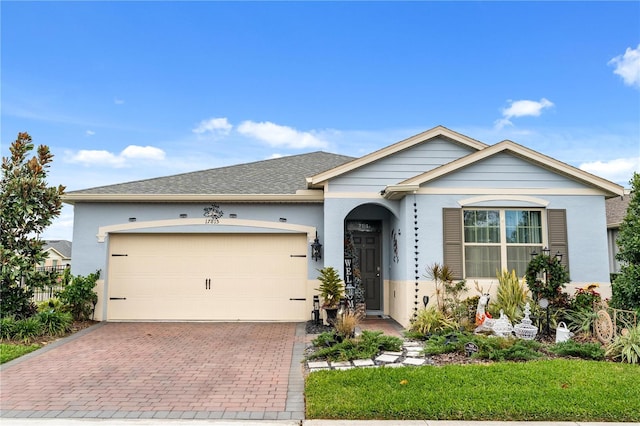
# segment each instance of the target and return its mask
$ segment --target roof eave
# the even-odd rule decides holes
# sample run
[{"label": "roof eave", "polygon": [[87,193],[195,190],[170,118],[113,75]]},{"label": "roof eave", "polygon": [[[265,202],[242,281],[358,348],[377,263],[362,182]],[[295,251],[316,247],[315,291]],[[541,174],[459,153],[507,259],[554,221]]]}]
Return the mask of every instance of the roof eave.
[{"label": "roof eave", "polygon": [[299,190],[294,194],[67,194],[62,197],[63,202],[72,205],[78,202],[89,202],[100,203],[104,202],[141,203],[148,203],[167,202],[178,203],[209,202],[213,201],[220,202],[235,202],[239,203],[260,202],[314,203],[321,203],[325,200],[323,191],[313,190]]},{"label": "roof eave", "polygon": [[404,198],[408,194],[414,193],[420,189],[420,185],[389,185],[380,193],[385,199],[390,200],[396,200]]}]

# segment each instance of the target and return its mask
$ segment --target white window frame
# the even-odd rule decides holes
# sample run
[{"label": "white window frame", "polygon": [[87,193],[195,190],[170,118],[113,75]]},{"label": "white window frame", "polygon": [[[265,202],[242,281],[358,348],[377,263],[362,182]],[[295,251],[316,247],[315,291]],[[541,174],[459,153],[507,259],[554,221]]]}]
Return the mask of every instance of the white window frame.
[{"label": "white window frame", "polygon": [[[481,279],[494,278],[493,274],[491,277],[479,276],[467,276],[466,246],[500,246],[500,270],[506,270],[508,265],[507,252],[507,247],[522,246],[535,246],[540,248],[536,250],[539,254],[542,247],[548,247],[548,230],[546,210],[543,208],[519,207],[500,208],[501,207],[468,207],[462,209],[462,242],[463,246],[462,250],[464,274],[464,278],[476,278]],[[506,211],[536,211],[540,212],[541,228],[541,238],[542,242],[538,244],[507,243],[506,238]],[[468,211],[498,211],[499,215],[500,243],[467,243],[465,239],[464,224],[464,213]]]}]

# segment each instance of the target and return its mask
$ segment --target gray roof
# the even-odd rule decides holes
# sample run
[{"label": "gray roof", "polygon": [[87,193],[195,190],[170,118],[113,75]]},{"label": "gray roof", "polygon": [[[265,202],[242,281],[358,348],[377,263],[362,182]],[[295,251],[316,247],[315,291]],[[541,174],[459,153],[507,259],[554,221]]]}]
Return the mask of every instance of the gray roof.
[{"label": "gray roof", "polygon": [[341,165],[354,159],[353,157],[317,151],[309,153],[205,170],[169,176],[136,181],[68,192],[68,194],[295,194],[297,190],[307,189],[306,178]]},{"label": "gray roof", "polygon": [[633,194],[627,194],[623,197],[616,197],[610,198],[605,200],[606,206],[606,210],[607,228],[619,228],[626,214],[632,195]]},{"label": "gray roof", "polygon": [[50,248],[54,249],[58,252],[65,258],[71,258],[72,248],[72,242],[67,240],[45,240],[44,250],[46,251]]}]

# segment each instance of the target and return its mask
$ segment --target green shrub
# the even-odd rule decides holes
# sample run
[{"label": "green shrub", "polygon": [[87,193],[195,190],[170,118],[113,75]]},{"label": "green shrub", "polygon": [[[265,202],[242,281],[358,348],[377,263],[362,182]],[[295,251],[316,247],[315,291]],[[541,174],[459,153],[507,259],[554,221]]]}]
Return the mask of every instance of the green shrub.
[{"label": "green shrub", "polygon": [[47,334],[53,336],[58,336],[63,335],[70,330],[73,320],[71,313],[65,312],[55,311],[52,309],[37,314],[36,318],[41,322],[43,334]]},{"label": "green shrub", "polygon": [[611,306],[619,309],[634,310],[640,313],[640,198],[640,173],[635,171],[630,181],[631,189],[630,201],[616,241],[619,250],[615,257],[621,264],[620,274],[616,276],[615,280],[612,284],[612,293]]},{"label": "green shrub", "polygon": [[64,306],[61,301],[57,298],[50,298],[50,299],[43,301],[37,303],[37,311],[40,312],[48,311],[49,310],[62,311],[64,310]]},{"label": "green shrub", "polygon": [[14,317],[10,316],[0,318],[0,340],[8,340],[13,338],[15,334],[15,325],[16,321]]},{"label": "green shrub", "polygon": [[593,325],[595,321],[598,317],[596,312],[592,309],[579,309],[577,310],[568,310],[564,311],[563,316],[567,324],[568,328],[576,330],[580,332],[585,333],[592,334]]},{"label": "green shrub", "polygon": [[81,276],[76,276],[72,278],[69,273],[69,269],[66,269],[63,276],[63,290],[56,293],[56,295],[72,315],[74,320],[90,320],[96,301],[97,303],[98,297],[94,289],[96,283],[100,276],[100,271],[90,274],[85,277]]},{"label": "green shrub", "polygon": [[[497,338],[500,339],[504,339],[504,344],[495,346],[491,345],[481,347],[476,356],[480,358],[496,361],[527,361],[537,359],[543,356],[539,351],[541,344],[532,340],[526,340],[507,338]],[[494,338],[493,340],[498,340]]]},{"label": "green shrub", "polygon": [[19,319],[23,318],[27,318],[35,314],[37,310],[36,306],[31,299],[33,296],[33,289],[30,287],[17,285],[12,283],[2,282],[0,285],[0,316],[4,317],[9,316],[13,316]]},{"label": "green shrub", "polygon": [[453,333],[446,335],[432,335],[427,341],[423,352],[427,355],[436,355],[445,353],[460,352],[463,347],[460,343],[464,335],[459,333]]},{"label": "green shrub", "polygon": [[400,351],[402,348],[402,341],[399,337],[385,335],[380,331],[372,331],[364,330],[361,336],[351,339],[345,339],[340,342],[336,341],[331,333],[323,333],[313,340],[314,346],[319,348],[313,353],[307,356],[307,359],[326,359],[332,361],[346,361],[350,360],[371,358],[378,354],[381,350],[386,351]]},{"label": "green shrub", "polygon": [[410,331],[418,332],[425,335],[433,333],[439,333],[448,330],[453,330],[457,328],[457,323],[452,319],[448,317],[441,311],[435,307],[427,307],[429,308],[420,309],[415,317],[412,321],[410,327]]},{"label": "green shrub", "polygon": [[322,332],[314,339],[312,341],[313,346],[318,347],[329,347],[337,343],[338,343],[335,337],[335,333],[331,332]]},{"label": "green shrub", "polygon": [[549,351],[558,355],[578,357],[583,359],[598,360],[604,360],[605,350],[599,343],[580,343],[569,339],[568,341],[556,343],[549,348]]},{"label": "green shrub", "polygon": [[344,285],[337,270],[332,267],[326,267],[319,270],[320,274],[317,278],[320,282],[319,287],[315,289],[319,291],[323,302],[323,307],[328,309],[337,308],[341,299],[344,294]]},{"label": "green shrub", "polygon": [[35,337],[42,335],[42,325],[36,316],[24,319],[18,320],[15,323],[14,334],[14,338],[18,339],[26,343],[30,341]]},{"label": "green shrub", "polygon": [[573,297],[570,301],[570,309],[575,310],[588,310],[592,311],[596,305],[601,303],[601,297],[600,293],[595,290],[598,286],[598,284],[590,284],[590,285],[580,288],[576,290]]},{"label": "green shrub", "polygon": [[499,317],[500,310],[513,322],[517,322],[523,318],[523,309],[528,299],[527,292],[528,292],[523,280],[519,280],[514,269],[510,273],[504,269],[501,274],[497,274],[499,285],[497,289],[496,299],[490,303],[489,310],[495,318]]},{"label": "green shrub", "polygon": [[607,348],[605,355],[615,360],[617,360],[631,364],[640,364],[640,324],[635,327],[630,329],[626,333],[617,336],[611,344]]},{"label": "green shrub", "polygon": [[360,338],[361,342],[368,344],[375,344],[379,350],[388,351],[400,351],[402,348],[402,339],[394,336],[384,335],[382,331],[375,331],[363,330],[362,334]]},{"label": "green shrub", "polygon": [[403,335],[406,339],[413,340],[421,340],[423,341],[428,339],[430,337],[423,333],[416,331],[408,330],[403,331]]}]

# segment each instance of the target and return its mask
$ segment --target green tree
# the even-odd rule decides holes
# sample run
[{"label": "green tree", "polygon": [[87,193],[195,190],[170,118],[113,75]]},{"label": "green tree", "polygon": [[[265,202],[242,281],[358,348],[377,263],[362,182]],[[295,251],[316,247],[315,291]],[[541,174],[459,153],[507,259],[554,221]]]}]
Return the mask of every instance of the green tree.
[{"label": "green tree", "polygon": [[634,310],[640,310],[640,174],[635,172],[630,182],[631,186],[631,199],[624,219],[620,227],[620,231],[617,241],[619,251],[616,257],[621,263],[621,273],[616,277],[612,286],[612,296],[611,305],[616,308]]},{"label": "green tree", "polygon": [[43,249],[44,243],[39,236],[61,212],[62,204],[61,197],[64,192],[64,186],[51,187],[46,184],[47,173],[53,158],[47,146],[39,145],[35,156],[27,158],[34,147],[31,137],[26,133],[20,133],[10,147],[10,156],[2,158],[2,178],[0,182],[0,257],[1,261],[0,280],[0,317],[14,315],[20,318],[25,318],[35,313],[35,308],[31,300],[33,289],[50,282],[52,275],[36,272],[36,266],[47,258]]}]

